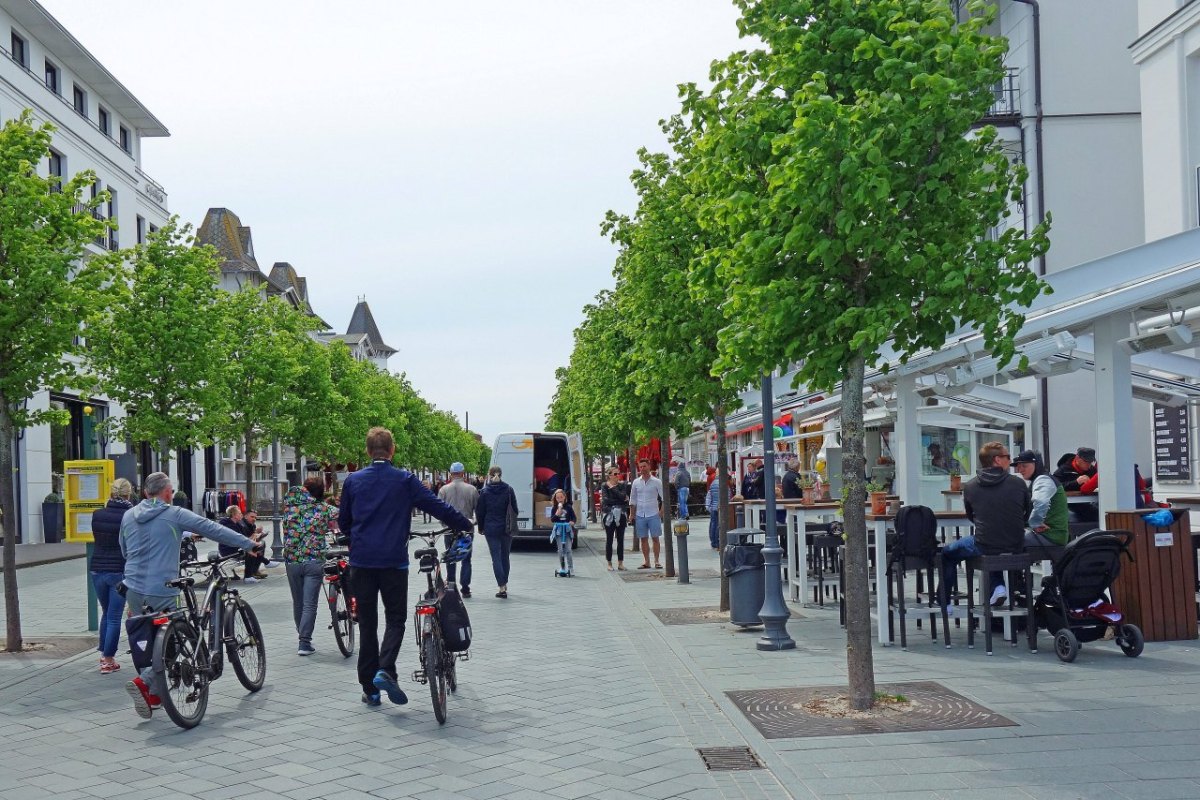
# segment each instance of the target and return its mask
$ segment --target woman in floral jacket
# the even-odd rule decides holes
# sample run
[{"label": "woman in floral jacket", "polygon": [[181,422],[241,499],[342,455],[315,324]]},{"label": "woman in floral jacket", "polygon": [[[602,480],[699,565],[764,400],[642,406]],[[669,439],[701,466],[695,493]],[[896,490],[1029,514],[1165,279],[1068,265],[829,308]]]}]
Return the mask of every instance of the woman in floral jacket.
[{"label": "woman in floral jacket", "polygon": [[293,602],[293,613],[299,639],[297,655],[306,656],[315,653],[311,640],[316,620],[317,608],[327,547],[327,533],[337,530],[337,508],[323,502],[324,480],[320,477],[309,477],[302,487],[291,487],[284,498],[283,537],[283,555]]}]

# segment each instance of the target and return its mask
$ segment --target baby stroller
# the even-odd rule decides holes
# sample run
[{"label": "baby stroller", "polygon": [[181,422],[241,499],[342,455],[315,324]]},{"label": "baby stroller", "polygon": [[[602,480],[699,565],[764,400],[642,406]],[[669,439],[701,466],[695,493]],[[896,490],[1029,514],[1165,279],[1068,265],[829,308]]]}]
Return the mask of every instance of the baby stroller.
[{"label": "baby stroller", "polygon": [[1068,544],[1053,566],[1053,575],[1043,578],[1041,591],[1034,605],[1036,625],[1054,634],[1055,651],[1061,661],[1068,663],[1074,661],[1082,644],[1103,638],[1110,626],[1115,628],[1115,642],[1128,657],[1137,657],[1144,650],[1143,632],[1135,625],[1123,622],[1123,613],[1110,600],[1108,592],[1120,571],[1122,554],[1132,560],[1129,547],[1133,537],[1129,531],[1091,530]]}]

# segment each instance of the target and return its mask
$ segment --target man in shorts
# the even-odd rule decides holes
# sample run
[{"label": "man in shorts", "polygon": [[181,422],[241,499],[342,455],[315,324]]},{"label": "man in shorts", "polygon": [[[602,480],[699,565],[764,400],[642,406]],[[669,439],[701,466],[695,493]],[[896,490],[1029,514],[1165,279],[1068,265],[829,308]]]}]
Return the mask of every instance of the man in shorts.
[{"label": "man in shorts", "polygon": [[651,474],[649,460],[641,459],[638,464],[639,476],[632,483],[630,493],[630,505],[635,524],[635,532],[640,544],[644,562],[638,569],[652,569],[650,558],[650,546],[652,541],[654,558],[653,568],[661,570],[660,553],[660,541],[662,533],[662,522],[661,509],[663,501],[663,486],[661,480]]}]

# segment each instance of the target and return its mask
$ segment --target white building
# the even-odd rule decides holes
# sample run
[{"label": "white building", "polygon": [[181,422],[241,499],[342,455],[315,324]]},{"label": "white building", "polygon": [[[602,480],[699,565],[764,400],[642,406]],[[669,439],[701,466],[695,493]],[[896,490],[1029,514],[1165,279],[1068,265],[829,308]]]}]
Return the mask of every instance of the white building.
[{"label": "white building", "polygon": [[[96,253],[133,245],[168,220],[166,191],[141,169],[142,138],[169,136],[166,127],[53,17],[32,0],[0,0],[0,119],[11,120],[30,108],[37,122],[52,122],[57,128],[45,172],[69,176],[89,168],[99,176],[95,191],[108,190],[113,198],[102,213],[118,221],[118,229],[90,246]],[[20,542],[42,542],[41,502],[49,492],[62,488],[52,474],[61,474],[63,460],[123,455],[123,444],[104,440],[95,425],[107,416],[121,414],[121,409],[103,396],[85,396],[70,391],[62,393],[41,392],[31,400],[30,407],[44,409],[54,406],[70,412],[69,426],[37,426],[24,431],[17,445],[16,462],[19,473],[16,496]]]}]

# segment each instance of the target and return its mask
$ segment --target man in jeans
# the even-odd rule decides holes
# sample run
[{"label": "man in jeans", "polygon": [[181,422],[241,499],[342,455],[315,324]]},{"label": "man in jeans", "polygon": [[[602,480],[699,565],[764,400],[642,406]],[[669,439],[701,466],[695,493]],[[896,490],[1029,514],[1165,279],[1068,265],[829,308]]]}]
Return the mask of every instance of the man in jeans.
[{"label": "man in jeans", "polygon": [[663,500],[663,484],[659,479],[651,474],[649,459],[642,459],[638,462],[639,476],[631,484],[629,501],[635,525],[635,531],[645,561],[637,569],[650,569],[650,543],[652,540],[654,559],[653,568],[660,569],[660,541],[662,533],[661,507]]},{"label": "man in jeans", "polygon": [[687,503],[690,492],[691,476],[685,464],[679,463],[674,480],[677,494],[677,500],[679,511],[679,517],[685,520],[689,518],[688,508]]},{"label": "man in jeans", "polygon": [[321,476],[313,476],[306,479],[303,486],[290,488],[283,500],[283,520],[282,524],[283,556],[293,604],[293,614],[299,641],[297,654],[304,657],[315,653],[312,641],[327,549],[327,533],[337,530],[337,509],[323,502],[325,483]]},{"label": "man in jeans", "polygon": [[[465,481],[465,466],[460,462],[453,462],[450,467],[451,481],[440,488],[438,498],[452,507],[469,519],[474,519],[475,510],[479,497],[479,491],[473,486]],[[459,583],[462,598],[471,598],[470,584],[472,575],[471,554],[468,552],[461,565],[461,579]],[[451,583],[456,581],[458,564],[451,563],[447,567],[447,578]],[[452,533],[445,536],[445,545],[448,549],[456,537]]]},{"label": "man in jeans", "polygon": [[[1022,478],[1009,472],[1011,456],[1004,442],[992,441],[984,444],[977,455],[981,472],[962,487],[966,515],[974,523],[974,534],[947,544],[942,551],[942,600],[951,616],[955,612],[951,601],[957,588],[957,569],[959,563],[975,556],[1025,552],[1024,531],[1032,509],[1030,490]],[[1008,598],[1003,573],[992,573],[993,594],[987,601],[994,605]]]},{"label": "man in jeans", "polygon": [[[350,541],[350,578],[356,604],[361,638],[358,663],[358,680],[363,689],[362,701],[370,706],[379,706],[381,692],[386,692],[393,703],[405,704],[408,698],[398,685],[396,663],[406,624],[409,558],[408,541],[414,505],[458,531],[469,531],[472,523],[454,508],[441,501],[412,474],[390,464],[395,450],[392,432],[377,426],[367,433],[366,450],[372,461],[370,465],[349,475],[343,485],[338,522],[342,532]],[[378,634],[378,606],[381,599],[384,607],[385,629],[381,644]]]},{"label": "man in jeans", "polygon": [[[126,599],[131,615],[174,609],[177,605],[179,590],[165,584],[179,577],[180,541],[184,531],[191,532],[225,545],[250,552],[259,551],[263,545],[186,509],[172,505],[174,491],[170,478],[162,472],[154,472],[147,477],[143,486],[146,499],[126,512],[122,518],[119,539],[122,554],[125,558],[124,584],[126,588]],[[143,718],[151,718],[153,709],[160,704],[159,698],[151,692],[153,669],[148,667],[125,686],[133,701],[135,711]]]}]

